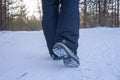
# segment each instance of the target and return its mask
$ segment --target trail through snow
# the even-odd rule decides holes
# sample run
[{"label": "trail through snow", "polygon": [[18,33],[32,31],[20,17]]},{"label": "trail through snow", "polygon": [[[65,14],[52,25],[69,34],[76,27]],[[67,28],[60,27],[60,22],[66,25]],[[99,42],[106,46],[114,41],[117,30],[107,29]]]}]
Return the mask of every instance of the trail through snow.
[{"label": "trail through snow", "polygon": [[90,29],[80,29],[80,36],[79,43],[78,54],[80,58],[81,65],[77,68],[66,68],[63,64],[62,60],[58,61],[55,61],[51,59],[48,53],[44,36],[42,31],[28,31],[30,32],[24,31],[1,31],[0,34],[0,80],[120,80],[120,28],[92,28]]}]

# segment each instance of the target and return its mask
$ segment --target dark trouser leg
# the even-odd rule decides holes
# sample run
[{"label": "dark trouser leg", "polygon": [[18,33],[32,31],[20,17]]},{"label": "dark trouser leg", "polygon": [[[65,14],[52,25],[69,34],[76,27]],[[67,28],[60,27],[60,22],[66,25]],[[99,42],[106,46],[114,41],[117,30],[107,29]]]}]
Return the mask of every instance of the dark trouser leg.
[{"label": "dark trouser leg", "polygon": [[48,50],[49,48],[49,53],[52,54],[53,52],[52,53],[52,48],[55,42],[54,38],[55,40],[56,30],[58,21],[58,17],[59,13],[58,12],[59,8],[58,10],[59,2],[58,0],[42,0],[43,15],[43,18],[42,23],[44,34],[47,42]]},{"label": "dark trouser leg", "polygon": [[56,42],[62,42],[67,46],[73,51],[76,52],[76,51],[78,47],[79,30],[80,23],[79,8],[78,3],[79,5],[79,0],[61,0],[61,9],[58,22],[57,29]]}]

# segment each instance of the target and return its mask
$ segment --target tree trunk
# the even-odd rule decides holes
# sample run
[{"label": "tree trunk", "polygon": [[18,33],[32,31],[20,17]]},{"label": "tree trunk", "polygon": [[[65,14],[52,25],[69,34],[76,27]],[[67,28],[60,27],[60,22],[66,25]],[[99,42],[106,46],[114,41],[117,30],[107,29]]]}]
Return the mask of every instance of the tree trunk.
[{"label": "tree trunk", "polygon": [[84,21],[83,26],[86,27],[86,23],[87,13],[87,7],[86,0],[84,0]]},{"label": "tree trunk", "polygon": [[111,22],[111,26],[114,27],[114,23],[113,25],[114,21],[114,17],[113,12],[114,14],[113,5],[114,7],[113,2],[114,4],[113,0],[112,1],[112,16],[111,14],[112,17]]},{"label": "tree trunk", "polygon": [[106,17],[107,5],[107,0],[104,0],[104,6],[103,13],[102,17],[103,15],[102,19],[103,17],[102,21],[102,25],[105,26],[106,26],[106,19],[107,21]]},{"label": "tree trunk", "polygon": [[117,27],[119,27],[119,0],[117,0]]},{"label": "tree trunk", "polygon": [[117,15],[116,10],[117,8],[116,5],[117,7],[116,0],[115,1],[115,10],[114,21],[115,28],[117,25]]},{"label": "tree trunk", "polygon": [[2,0],[0,0],[0,29],[1,31],[3,27],[2,22]]},{"label": "tree trunk", "polygon": [[7,17],[6,12],[7,14],[6,9],[7,9],[6,6],[6,0],[4,0],[4,4],[3,11],[3,23],[4,21],[3,26],[5,31],[6,29],[6,25]]},{"label": "tree trunk", "polygon": [[97,6],[98,6],[97,3],[99,1],[96,0],[96,11],[95,9],[96,14],[96,18],[95,23],[97,27],[98,21],[98,16],[97,9],[98,11]]},{"label": "tree trunk", "polygon": [[101,27],[101,7],[100,0],[98,0],[98,2],[99,12],[98,16],[99,14],[99,24]]},{"label": "tree trunk", "polygon": [[39,16],[41,22],[42,19],[41,15],[42,11],[41,13],[40,3],[39,0],[37,0],[38,8],[39,15],[40,17]]}]

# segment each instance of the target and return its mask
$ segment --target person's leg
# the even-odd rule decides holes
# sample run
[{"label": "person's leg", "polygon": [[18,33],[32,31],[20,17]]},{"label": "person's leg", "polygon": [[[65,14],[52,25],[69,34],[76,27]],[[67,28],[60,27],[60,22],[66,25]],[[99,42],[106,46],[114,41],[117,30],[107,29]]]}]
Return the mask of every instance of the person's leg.
[{"label": "person's leg", "polygon": [[61,0],[61,7],[58,23],[57,28],[56,43],[58,42],[62,42],[63,43],[68,47],[74,52],[76,53],[76,51],[78,47],[79,30],[80,23],[79,8],[79,0]]},{"label": "person's leg", "polygon": [[78,42],[79,34],[80,19],[79,12],[79,8],[78,3],[79,5],[79,0],[61,0],[61,8],[59,17],[57,29],[56,36],[56,42],[54,46],[53,45],[53,50],[54,54],[55,54],[60,57],[62,57],[63,61],[65,65],[65,66],[70,67],[78,67],[80,65],[79,58],[77,55]]},{"label": "person's leg", "polygon": [[57,25],[59,12],[58,9],[59,11],[59,1],[57,0],[42,0],[43,17],[42,24],[42,25],[44,33],[47,43],[47,44],[49,51],[49,52],[52,57],[53,51],[52,53],[52,48],[54,44],[54,40],[55,38]]}]

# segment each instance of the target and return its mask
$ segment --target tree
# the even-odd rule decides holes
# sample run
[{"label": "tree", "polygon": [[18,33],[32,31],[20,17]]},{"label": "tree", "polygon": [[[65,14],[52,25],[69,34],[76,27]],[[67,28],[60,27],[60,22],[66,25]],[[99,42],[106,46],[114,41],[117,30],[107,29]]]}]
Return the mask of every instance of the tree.
[{"label": "tree", "polygon": [[24,30],[25,26],[26,28],[27,19],[26,15],[27,15],[26,11],[26,7],[23,0],[14,0],[11,5],[10,8],[10,13],[11,25],[11,29],[14,30]]},{"label": "tree", "polygon": [[20,0],[20,5],[19,16],[18,17],[20,30],[24,30],[23,29],[25,26],[26,21],[27,23],[26,18],[27,20],[26,15],[26,10],[25,5],[23,1],[24,0]]},{"label": "tree", "polygon": [[41,8],[41,4],[40,6],[41,1],[40,3],[41,0],[37,0],[37,4],[39,16],[40,16],[39,19],[42,20],[41,13],[42,15]]},{"label": "tree", "polygon": [[6,30],[8,25],[7,26],[8,20],[7,21],[8,17],[7,15],[9,14],[7,14],[8,12],[7,8],[8,10],[8,1],[6,0],[0,0],[0,30]]},{"label": "tree", "polygon": [[4,29],[3,28],[2,21],[2,0],[0,0],[0,30]]},{"label": "tree", "polygon": [[119,0],[117,0],[117,27],[119,27]]},{"label": "tree", "polygon": [[84,22],[83,26],[86,27],[87,14],[87,2],[86,1],[88,0],[84,0]]}]

